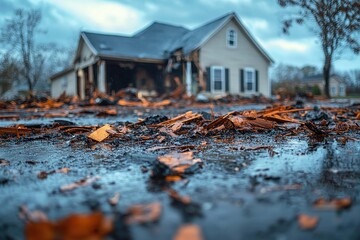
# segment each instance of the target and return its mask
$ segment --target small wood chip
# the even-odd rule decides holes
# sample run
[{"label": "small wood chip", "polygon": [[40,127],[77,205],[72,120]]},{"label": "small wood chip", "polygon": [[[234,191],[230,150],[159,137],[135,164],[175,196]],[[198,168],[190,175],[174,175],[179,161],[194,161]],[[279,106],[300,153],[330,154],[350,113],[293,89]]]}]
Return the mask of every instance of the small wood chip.
[{"label": "small wood chip", "polygon": [[108,124],[107,124],[102,127],[91,133],[88,137],[98,142],[101,142],[106,139],[109,135],[110,134],[106,131],[108,130],[112,130],[111,126]]},{"label": "small wood chip", "polygon": [[309,230],[313,229],[317,226],[319,219],[319,217],[317,216],[312,216],[304,214],[300,214],[298,217],[298,223],[300,228],[304,230]]},{"label": "small wood chip", "polygon": [[116,192],[118,193],[115,193],[113,197],[111,197],[108,201],[111,206],[116,206],[118,203],[120,199],[120,193]]},{"label": "small wood chip", "polygon": [[174,240],[201,240],[203,239],[201,231],[199,227],[200,226],[198,226],[194,224],[188,224],[181,226],[177,231],[173,239]]}]

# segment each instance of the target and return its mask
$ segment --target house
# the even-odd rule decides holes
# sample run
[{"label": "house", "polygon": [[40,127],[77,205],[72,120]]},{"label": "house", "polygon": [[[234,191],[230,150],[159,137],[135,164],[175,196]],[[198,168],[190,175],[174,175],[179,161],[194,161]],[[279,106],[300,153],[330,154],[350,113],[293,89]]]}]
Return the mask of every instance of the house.
[{"label": "house", "polygon": [[270,85],[268,75],[268,70],[273,61],[245,27],[235,13],[229,13],[192,30],[179,26],[155,22],[132,36],[127,36],[82,32],[79,40],[73,67],[51,77],[52,89],[52,96],[56,97],[65,91],[69,95],[77,94],[81,99],[89,98],[95,89],[103,93],[111,94],[128,87],[134,87],[145,95],[153,95],[162,94],[173,90],[181,83],[189,96],[201,92],[210,96],[223,95],[227,93],[232,94],[250,95],[259,94],[270,97]]},{"label": "house", "polygon": [[[329,87],[330,98],[331,97],[342,97],[346,96],[346,83],[344,79],[339,76],[335,74],[334,74],[330,76]],[[323,76],[322,74],[318,74],[316,75],[308,76],[304,77],[300,83],[300,86],[309,90],[314,89],[314,87],[318,88],[320,90],[320,94],[324,94],[325,85],[325,81]]]}]

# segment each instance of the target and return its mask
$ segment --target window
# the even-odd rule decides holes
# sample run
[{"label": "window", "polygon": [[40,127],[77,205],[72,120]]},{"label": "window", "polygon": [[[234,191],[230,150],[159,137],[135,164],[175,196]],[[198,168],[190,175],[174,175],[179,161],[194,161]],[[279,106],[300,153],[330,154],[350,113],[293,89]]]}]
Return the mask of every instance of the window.
[{"label": "window", "polygon": [[227,35],[227,46],[231,48],[236,48],[237,46],[237,33],[234,29],[230,28],[229,30],[228,28]]},{"label": "window", "polygon": [[212,66],[211,69],[211,88],[212,92],[222,92],[224,91],[225,83],[225,74],[224,67],[218,66]]},{"label": "window", "polygon": [[256,88],[255,83],[255,70],[252,68],[246,68],[244,74],[246,75],[244,76],[245,82],[245,90],[248,92],[254,92]]},{"label": "window", "polygon": [[345,92],[345,86],[344,85],[340,85],[339,88],[339,96],[345,96],[346,95]]},{"label": "window", "polygon": [[330,94],[331,96],[335,96],[336,94],[336,87],[335,86],[331,86],[330,90]]}]

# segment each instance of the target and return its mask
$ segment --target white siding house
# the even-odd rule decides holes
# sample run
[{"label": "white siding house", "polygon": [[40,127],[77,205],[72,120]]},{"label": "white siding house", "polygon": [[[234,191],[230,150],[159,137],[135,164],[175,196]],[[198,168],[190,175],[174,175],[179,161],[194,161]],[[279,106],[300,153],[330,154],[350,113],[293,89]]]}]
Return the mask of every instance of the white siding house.
[{"label": "white siding house", "polygon": [[77,95],[82,99],[90,97],[95,90],[109,94],[113,94],[122,89],[129,87],[134,87],[143,92],[160,94],[175,89],[179,84],[177,79],[181,79],[185,91],[189,96],[201,92],[210,96],[229,94],[236,94],[245,96],[258,95],[270,96],[268,70],[273,61],[245,27],[239,18],[235,13],[229,13],[191,30],[182,27],[169,24],[155,22],[132,36],[127,36],[82,32],[80,36],[72,71],[65,71],[52,77],[52,91],[53,97],[59,96],[65,89],[67,95]]}]

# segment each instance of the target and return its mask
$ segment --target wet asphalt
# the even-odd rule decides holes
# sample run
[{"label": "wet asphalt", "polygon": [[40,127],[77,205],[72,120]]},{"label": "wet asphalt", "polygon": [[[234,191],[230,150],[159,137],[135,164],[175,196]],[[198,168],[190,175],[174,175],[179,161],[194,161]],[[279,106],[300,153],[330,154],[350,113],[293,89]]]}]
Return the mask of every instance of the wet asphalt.
[{"label": "wet asphalt", "polygon": [[[197,147],[206,144],[203,148],[194,148],[194,156],[203,160],[203,167],[181,181],[175,182],[158,181],[151,178],[151,170],[154,166],[158,156],[169,153],[169,149],[154,151],[147,150],[155,145],[150,141],[118,141],[109,148],[104,143],[89,146],[86,137],[66,135],[33,136],[0,140],[0,158],[8,161],[10,165],[0,166],[0,239],[24,239],[24,222],[18,215],[20,206],[25,205],[31,210],[41,210],[53,221],[75,213],[88,213],[94,211],[101,211],[106,215],[114,217],[116,223],[114,231],[108,239],[172,239],[177,229],[185,223],[192,223],[199,226],[205,239],[360,239],[360,153],[360,132],[350,132],[346,135],[354,139],[343,144],[334,135],[321,139],[314,139],[310,134],[302,134],[291,136],[281,136],[281,133],[274,131],[259,133],[228,131],[218,136],[206,136],[189,138],[184,136],[169,140],[168,145],[193,145]],[[121,221],[121,215],[132,205],[159,201],[162,206],[162,214],[156,223],[124,225]],[[139,112],[134,112],[121,119],[115,117],[98,119],[93,117],[70,119],[79,124],[92,124],[115,123],[122,120],[133,122],[138,118],[157,114],[172,117],[189,109],[165,109],[160,112],[146,111],[139,116]],[[314,208],[313,202],[319,198],[332,199],[350,197],[353,205],[347,209],[333,210],[321,210]],[[313,230],[301,230],[296,219],[300,213],[319,217],[319,224]],[[98,180],[87,186],[81,187],[68,192],[61,192],[60,187],[88,176],[99,176]],[[192,203],[189,207],[174,203],[163,189],[170,188],[176,190],[179,194],[191,197]],[[65,167],[70,169],[68,174],[55,173],[42,180],[37,177],[39,172],[59,169]],[[121,193],[120,202],[114,207],[109,205],[107,200],[117,192]],[[227,107],[215,110],[221,114],[235,109]],[[55,119],[39,119],[39,122],[49,123]],[[249,106],[259,110],[265,106]],[[270,147],[272,151],[267,148],[253,149],[260,146]],[[210,112],[209,108],[198,111]]]}]

